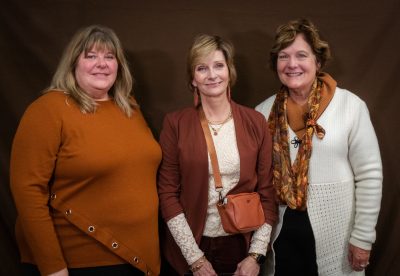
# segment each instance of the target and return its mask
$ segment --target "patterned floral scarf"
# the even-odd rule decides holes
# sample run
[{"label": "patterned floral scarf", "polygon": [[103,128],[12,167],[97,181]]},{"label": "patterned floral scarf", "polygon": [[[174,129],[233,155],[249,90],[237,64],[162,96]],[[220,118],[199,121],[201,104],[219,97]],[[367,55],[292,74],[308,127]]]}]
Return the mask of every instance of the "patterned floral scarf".
[{"label": "patterned floral scarf", "polygon": [[292,167],[290,158],[288,133],[287,106],[288,92],[287,87],[283,86],[277,95],[268,120],[270,129],[273,136],[273,181],[280,203],[285,204],[292,209],[305,210],[306,208],[308,180],[309,161],[311,156],[312,148],[312,137],[314,132],[319,139],[323,139],[326,131],[316,122],[321,99],[321,90],[323,83],[320,79],[316,78],[312,86],[312,89],[308,99],[308,104],[309,110],[304,117],[306,129],[295,160]]}]

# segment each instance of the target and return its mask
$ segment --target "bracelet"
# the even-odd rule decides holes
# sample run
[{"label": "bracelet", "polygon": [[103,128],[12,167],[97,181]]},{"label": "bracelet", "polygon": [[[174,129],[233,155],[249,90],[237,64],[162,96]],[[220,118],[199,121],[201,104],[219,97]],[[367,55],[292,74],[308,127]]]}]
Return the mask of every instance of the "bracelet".
[{"label": "bracelet", "polygon": [[248,255],[252,258],[257,262],[257,264],[261,265],[262,264],[265,262],[266,258],[264,255],[256,253],[249,253]]},{"label": "bracelet", "polygon": [[256,253],[248,253],[248,256],[252,257],[257,263],[258,258],[260,254]]},{"label": "bracelet", "polygon": [[203,265],[206,259],[204,255],[199,259],[199,260],[194,263],[198,263],[195,265],[191,265],[190,268],[191,271],[194,272],[198,271]]}]

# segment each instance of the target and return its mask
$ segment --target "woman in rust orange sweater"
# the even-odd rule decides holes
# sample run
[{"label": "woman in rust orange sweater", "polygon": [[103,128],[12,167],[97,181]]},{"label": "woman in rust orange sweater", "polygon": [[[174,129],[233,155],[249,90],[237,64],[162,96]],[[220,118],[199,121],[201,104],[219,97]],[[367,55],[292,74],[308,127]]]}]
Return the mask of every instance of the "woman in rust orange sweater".
[{"label": "woman in rust orange sweater", "polygon": [[66,49],[55,74],[50,88],[39,98],[29,106],[21,121],[14,140],[11,159],[11,187],[18,213],[16,232],[25,275],[129,275],[159,274],[160,263],[158,237],[158,200],[156,188],[156,173],[161,157],[161,151],[132,96],[132,79],[118,38],[111,29],[100,26],[90,26],[77,32]]}]

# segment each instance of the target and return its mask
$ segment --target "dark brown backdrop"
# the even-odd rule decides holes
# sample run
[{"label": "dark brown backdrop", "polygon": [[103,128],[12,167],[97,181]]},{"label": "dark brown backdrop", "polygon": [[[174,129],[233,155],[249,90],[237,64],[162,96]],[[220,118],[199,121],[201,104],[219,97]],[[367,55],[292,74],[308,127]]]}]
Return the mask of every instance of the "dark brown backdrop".
[{"label": "dark brown backdrop", "polygon": [[400,2],[396,0],[366,1],[356,4],[349,1],[251,1],[208,1],[176,1],[62,0],[25,1],[21,0],[2,1],[0,11],[0,50],[1,56],[0,77],[1,159],[0,198],[0,275],[19,275],[18,254],[13,235],[13,229],[16,212],[10,195],[8,178],[9,158],[12,139],[23,111],[49,83],[64,47],[74,32],[80,27],[95,23],[109,26],[117,32],[123,44],[130,62],[135,80],[135,94],[156,136],[159,132],[162,120],[166,112],[191,104],[191,96],[186,89],[185,78],[185,61],[187,49],[194,35],[201,33],[218,34],[233,41],[237,51],[236,62],[239,78],[233,92],[234,99],[242,104],[253,107],[277,90],[279,83],[267,67],[267,58],[275,28],[290,19],[307,16],[315,22],[332,47],[334,59],[326,69],[338,82],[339,86],[351,90],[366,101],[380,142],[384,168],[384,183],[382,207],[377,227],[378,238],[374,248],[368,275],[400,275],[400,261],[399,172],[399,124],[396,116],[400,97],[399,66]]}]

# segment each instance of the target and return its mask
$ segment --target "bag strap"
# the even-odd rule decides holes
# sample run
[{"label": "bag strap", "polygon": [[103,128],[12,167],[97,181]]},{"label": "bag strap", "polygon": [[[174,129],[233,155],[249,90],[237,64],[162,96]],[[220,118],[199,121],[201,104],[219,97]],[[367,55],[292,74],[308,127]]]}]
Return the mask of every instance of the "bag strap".
[{"label": "bag strap", "polygon": [[210,155],[211,163],[213,171],[215,186],[215,190],[219,193],[220,197],[220,201],[222,201],[222,197],[221,192],[223,187],[218,162],[215,148],[209,127],[203,108],[200,106],[198,110],[199,115],[201,124],[205,138],[209,155]]}]

